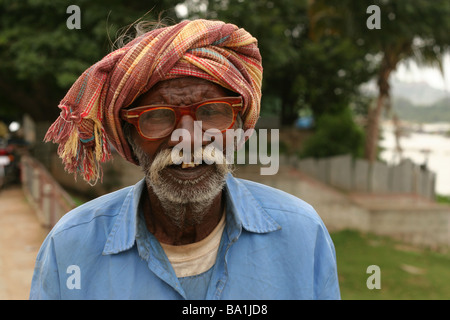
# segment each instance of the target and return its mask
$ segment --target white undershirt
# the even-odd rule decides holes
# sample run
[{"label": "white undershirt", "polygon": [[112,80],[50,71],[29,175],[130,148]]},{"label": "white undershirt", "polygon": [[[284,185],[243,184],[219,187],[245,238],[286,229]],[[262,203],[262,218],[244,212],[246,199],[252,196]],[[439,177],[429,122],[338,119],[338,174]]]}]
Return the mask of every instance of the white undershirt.
[{"label": "white undershirt", "polygon": [[175,246],[161,243],[161,245],[165,252],[174,270],[177,277],[185,277],[197,275],[207,271],[215,264],[217,254],[225,224],[225,214],[223,214],[221,219],[213,231],[205,238],[200,241],[191,244]]}]

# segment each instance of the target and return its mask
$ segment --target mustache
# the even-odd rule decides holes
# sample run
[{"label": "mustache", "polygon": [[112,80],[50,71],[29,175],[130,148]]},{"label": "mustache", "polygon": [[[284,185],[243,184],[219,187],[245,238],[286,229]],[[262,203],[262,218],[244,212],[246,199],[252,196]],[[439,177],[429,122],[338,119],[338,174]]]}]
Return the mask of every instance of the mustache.
[{"label": "mustache", "polygon": [[217,149],[204,146],[193,151],[195,152],[186,152],[182,149],[177,149],[175,148],[162,150],[158,153],[153,161],[152,166],[154,166],[161,170],[168,166],[175,165],[179,165],[183,163],[190,163],[201,164],[199,163],[214,164],[221,165],[226,164],[226,159],[222,152],[216,152]]}]

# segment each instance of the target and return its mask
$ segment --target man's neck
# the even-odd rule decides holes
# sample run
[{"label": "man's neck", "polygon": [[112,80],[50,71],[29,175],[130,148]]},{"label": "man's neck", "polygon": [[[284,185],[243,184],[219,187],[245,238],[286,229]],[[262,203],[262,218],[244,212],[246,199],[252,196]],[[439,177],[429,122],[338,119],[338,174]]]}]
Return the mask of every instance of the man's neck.
[{"label": "man's neck", "polygon": [[[150,188],[147,188],[147,192],[143,192],[141,201],[147,228],[160,242],[171,245],[182,245],[197,242],[205,238],[212,232],[219,222],[224,212],[224,205],[223,192],[219,193],[214,199],[210,205],[205,208],[203,217],[200,221],[196,221],[195,215],[193,208],[194,204],[173,204],[174,208],[169,208],[173,205],[165,206]],[[167,211],[174,210],[184,211],[184,215],[176,224]]]}]

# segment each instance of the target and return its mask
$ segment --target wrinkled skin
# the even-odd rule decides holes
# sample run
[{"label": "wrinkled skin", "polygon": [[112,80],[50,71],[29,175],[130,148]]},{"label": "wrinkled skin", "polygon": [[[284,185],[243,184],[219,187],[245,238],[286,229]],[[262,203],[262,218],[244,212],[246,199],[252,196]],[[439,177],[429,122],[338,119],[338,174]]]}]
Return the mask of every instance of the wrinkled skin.
[{"label": "wrinkled skin", "polygon": [[[147,190],[143,194],[141,201],[148,230],[161,242],[174,245],[181,245],[199,241],[207,236],[217,225],[223,213],[224,207],[224,202],[221,191],[206,208],[201,209],[203,216],[200,222],[193,219],[192,205],[185,208],[185,216],[181,226],[175,224],[167,214],[165,205],[147,182]],[[157,104],[165,104],[179,106],[188,105],[208,99],[230,96],[230,92],[218,85],[202,79],[190,77],[167,80],[160,82],[147,92],[143,94],[133,103],[133,107]],[[214,165],[204,164],[194,168],[183,169],[179,166],[173,166],[161,172],[162,178],[173,183],[173,188],[186,188],[201,187],[201,185],[191,185],[181,183],[185,181],[199,181],[198,184],[204,183],[205,179],[214,173]],[[140,136],[134,126],[131,133],[133,141],[145,154],[149,163],[153,162],[158,153],[166,149],[171,149],[181,141],[172,141],[170,136],[156,141],[150,141]],[[194,120],[190,115],[184,115],[180,120],[176,128],[186,129],[191,135],[191,144],[193,149]],[[211,142],[203,140],[201,144],[205,145]],[[178,182],[172,181],[174,176]],[[224,142],[225,146],[225,135],[223,135]]]}]

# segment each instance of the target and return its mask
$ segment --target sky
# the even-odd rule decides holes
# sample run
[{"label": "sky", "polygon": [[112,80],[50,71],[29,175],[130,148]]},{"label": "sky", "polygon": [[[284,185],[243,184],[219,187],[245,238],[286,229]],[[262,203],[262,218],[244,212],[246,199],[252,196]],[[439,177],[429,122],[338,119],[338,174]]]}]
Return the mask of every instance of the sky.
[{"label": "sky", "polygon": [[416,63],[410,62],[409,64],[405,63],[401,63],[394,74],[396,78],[403,82],[426,82],[432,87],[437,89],[444,90],[450,93],[450,53],[444,56],[443,63],[444,74],[442,74],[438,68],[424,67],[418,67]]}]

